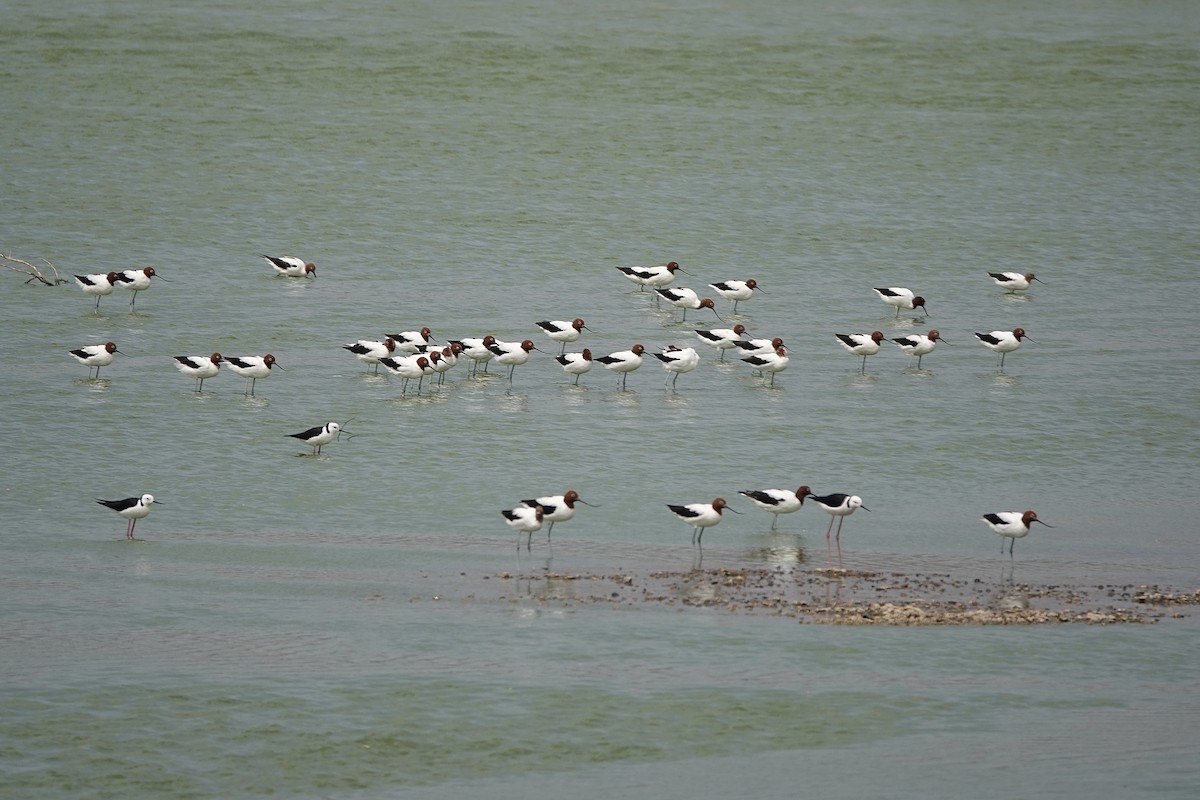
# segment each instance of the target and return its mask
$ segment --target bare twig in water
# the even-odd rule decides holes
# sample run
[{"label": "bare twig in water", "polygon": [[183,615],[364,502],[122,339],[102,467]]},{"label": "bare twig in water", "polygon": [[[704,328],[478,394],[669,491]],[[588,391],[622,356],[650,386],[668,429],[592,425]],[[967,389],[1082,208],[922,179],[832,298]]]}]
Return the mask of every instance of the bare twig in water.
[{"label": "bare twig in water", "polygon": [[40,268],[28,261],[5,254],[0,252],[0,258],[23,266],[25,268],[13,266],[9,264],[3,264],[6,268],[30,276],[24,283],[29,284],[36,280],[47,286],[54,286],[69,282],[60,276],[53,264],[46,259],[41,259],[50,269],[54,274],[53,281],[47,278]]}]

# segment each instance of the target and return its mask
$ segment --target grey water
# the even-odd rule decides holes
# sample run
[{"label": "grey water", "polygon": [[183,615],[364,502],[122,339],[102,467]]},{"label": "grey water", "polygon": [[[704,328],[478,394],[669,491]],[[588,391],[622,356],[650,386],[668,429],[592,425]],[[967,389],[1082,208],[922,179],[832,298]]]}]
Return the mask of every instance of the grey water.
[{"label": "grey water", "polygon": [[[1200,577],[1196,275],[1200,236],[1200,14],[1190,2],[591,2],[81,3],[7,1],[0,30],[0,252],[65,276],[154,265],[161,277],[130,306],[122,289],[100,300],[0,271],[4,468],[0,491],[0,789],[11,798],[314,797],[1194,797],[1200,642],[1192,608],[1152,625],[903,629],[800,625],[794,620],[645,604],[599,605],[546,575],[691,569],[690,531],[665,506],[725,497],[735,511],[704,536],[703,566],[823,568],[827,515],[809,506],[772,524],[737,491],[800,486],[861,495],[869,510],[847,518],[841,539],[847,568],[1066,585],[1159,585],[1194,590]],[[527,365],[471,378],[461,363],[434,388],[374,375],[339,346],[425,325],[438,341],[488,333],[539,345]],[[572,350],[696,345],[702,364],[671,389],[653,358],[629,376],[626,391],[599,365],[573,386],[533,322],[579,316],[590,328]],[[754,277],[763,289],[736,313],[662,309],[614,268],[672,260],[685,268],[675,286]],[[755,336],[785,338],[791,362],[770,387],[743,363],[700,345],[691,330],[740,322]],[[593,505],[521,550],[498,511],[570,487]],[[280,367],[250,395],[227,368],[197,392],[171,355],[276,355]],[[832,335],[881,329],[889,338],[933,328],[945,339],[918,369],[890,342],[861,368]],[[1052,525],[1016,542],[1011,562],[979,514],[1031,508]],[[93,501],[148,492],[162,502],[124,544],[125,521]],[[973,333],[1021,326],[1030,338],[999,367]],[[124,352],[94,380],[66,351],[111,340]],[[333,419],[351,431],[315,457],[288,435]],[[905,285],[928,298],[929,317],[884,306],[870,288]],[[262,253],[315,261],[315,280],[274,277]],[[1043,281],[1021,295],[1005,295],[988,271],[1034,272]]]}]

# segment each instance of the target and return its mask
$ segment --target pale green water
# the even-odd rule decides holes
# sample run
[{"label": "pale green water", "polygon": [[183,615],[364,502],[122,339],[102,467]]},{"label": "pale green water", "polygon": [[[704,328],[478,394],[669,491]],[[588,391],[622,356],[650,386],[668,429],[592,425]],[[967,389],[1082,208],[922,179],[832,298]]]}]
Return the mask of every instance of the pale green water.
[{"label": "pale green water", "polygon": [[[24,287],[18,274],[0,273],[6,468],[1,492],[0,637],[2,787],[10,797],[885,796],[1193,796],[1198,642],[1194,618],[1126,628],[859,630],[648,607],[567,606],[525,581],[500,602],[469,597],[501,571],[688,569],[688,532],[663,505],[726,496],[740,512],[706,535],[705,566],[782,560],[822,566],[825,516],[812,508],[782,519],[780,535],[736,490],[811,483],[819,492],[854,491],[872,508],[845,523],[846,566],[996,578],[1006,566],[980,512],[1031,507],[1053,525],[1016,544],[1017,580],[1197,584],[1196,301],[1200,16],[1189,3],[762,3],[166,4],[127,1],[99,4],[5,3],[0,37],[1,253],[51,261],[65,274],[154,264],[163,276],[129,314],[127,294],[105,297],[97,315],[76,287]],[[440,391],[400,400],[399,382],[372,378],[338,344],[429,324],[439,339],[487,333],[547,343],[531,322],[584,316],[594,352],[690,343],[690,328],[655,310],[612,267],[671,259],[685,265],[681,286],[754,276],[765,289],[732,320],[788,341],[793,362],[772,390],[712,352],[669,393],[656,363],[632,373],[626,393],[598,368],[573,387],[544,353],[506,380],[468,381],[460,368]],[[929,298],[930,322],[947,340],[916,375],[890,344],[860,377],[833,332],[925,330],[875,300],[871,286],[909,285]],[[555,547],[516,556],[498,509],[570,486],[598,506],[555,528]],[[171,354],[276,354],[284,368],[245,399],[241,379],[223,373],[196,395]],[[147,491],[165,503],[137,527],[146,544],[117,544],[124,522],[91,501]],[[312,460],[285,435],[336,417],[359,434]],[[1019,325],[1032,337],[999,373],[971,332]],[[127,353],[92,382],[64,351],[110,338]],[[298,254],[319,264],[315,282],[276,280],[257,254]],[[1046,282],[1025,298],[1005,298],[986,271],[1034,271]]]}]

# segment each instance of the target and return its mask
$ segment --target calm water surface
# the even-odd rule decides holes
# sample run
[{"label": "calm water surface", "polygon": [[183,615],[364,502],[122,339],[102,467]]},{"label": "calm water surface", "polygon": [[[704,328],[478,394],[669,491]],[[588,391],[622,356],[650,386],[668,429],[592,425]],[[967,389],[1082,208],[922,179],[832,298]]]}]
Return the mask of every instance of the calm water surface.
[{"label": "calm water surface", "polygon": [[[737,490],[801,485],[862,495],[869,509],[845,523],[848,568],[1085,585],[1154,583],[1194,589],[1200,577],[1195,331],[1200,192],[1199,15],[1190,3],[673,3],[209,3],[113,3],[7,2],[0,32],[1,252],[77,274],[153,264],[163,277],[130,308],[123,292],[94,303],[72,286],[25,286],[17,273],[0,273],[6,468],[0,488],[0,674],[4,674],[0,785],[10,797],[793,796],[991,797],[1194,796],[1200,642],[1192,617],[1147,626],[920,630],[844,629],[654,605],[592,606],[579,587],[539,575],[691,568],[688,532],[663,505],[727,497],[739,512],[705,535],[704,566],[823,567],[825,515],[808,507],[771,525]],[[770,388],[734,358],[720,363],[710,349],[672,393],[655,362],[630,375],[626,392],[599,367],[572,387],[532,322],[583,316],[592,352],[695,344],[691,328],[718,324],[708,310],[679,322],[612,267],[673,260],[685,266],[680,286],[753,276],[764,290],[723,322],[787,340],[792,363]],[[490,333],[543,346],[509,383],[500,368],[475,381],[459,366],[443,386],[402,396],[400,381],[371,375],[338,345],[429,325],[438,339]],[[497,511],[571,486],[594,505],[520,553]],[[275,354],[283,368],[246,398],[242,379],[224,372],[197,393],[169,356]],[[831,334],[879,329],[891,337],[932,327],[947,340],[916,371],[890,343],[861,373]],[[1011,566],[978,514],[1030,507],[1054,526],[1018,542]],[[163,501],[125,546],[122,520],[91,501],[149,491]],[[314,459],[286,435],[336,418],[354,432]],[[1000,371],[972,332],[1019,327],[1031,337]],[[65,351],[110,339],[126,354],[91,381]],[[905,285],[925,295],[931,316],[893,315],[869,289]],[[258,254],[297,254],[319,265],[313,282],[274,278]],[[1004,296],[985,273],[1032,270],[1045,282],[1024,296]]]}]

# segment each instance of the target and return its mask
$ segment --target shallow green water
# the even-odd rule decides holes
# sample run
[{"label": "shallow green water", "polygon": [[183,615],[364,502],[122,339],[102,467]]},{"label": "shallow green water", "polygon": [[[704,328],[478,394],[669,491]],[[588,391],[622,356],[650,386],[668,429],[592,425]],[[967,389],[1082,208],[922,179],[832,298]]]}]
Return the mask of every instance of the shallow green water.
[{"label": "shallow green water", "polygon": [[[846,566],[996,579],[1008,566],[979,513],[1032,507],[1054,525],[1016,543],[1016,581],[1197,584],[1197,360],[1192,352],[1198,197],[1197,14],[1189,4],[753,3],[174,4],[119,0],[105,4],[8,3],[0,32],[1,252],[78,273],[154,264],[163,277],[130,308],[120,292],[93,306],[74,286],[34,287],[0,273],[6,468],[0,494],[0,672],[5,676],[0,779],[11,797],[716,796],[794,797],[799,786],[833,796],[1098,796],[1192,796],[1197,630],[1192,619],[1122,629],[874,630],[817,628],[783,620],[570,603],[529,579],[499,602],[468,596],[498,574],[690,568],[688,532],[663,506],[726,496],[737,511],[705,536],[704,565],[823,567],[825,515],[808,507],[771,525],[737,490],[801,485],[860,494],[871,509],[846,521]],[[429,325],[438,339],[490,333],[545,345],[532,322],[583,316],[593,352],[694,343],[695,311],[680,325],[612,267],[674,260],[688,269],[681,286],[754,276],[764,291],[724,320],[788,342],[792,363],[772,387],[709,350],[672,393],[653,362],[631,375],[625,393],[598,367],[574,387],[544,352],[515,372],[472,381],[460,367],[441,388],[401,397],[400,382],[371,376],[338,345]],[[861,373],[831,334],[880,328],[890,337],[928,327],[877,302],[873,285],[919,290],[946,342],[915,372],[890,344]],[[592,504],[527,553],[515,552],[498,510],[572,485]],[[242,380],[224,372],[197,394],[169,356],[219,352],[275,355],[283,368],[246,399]],[[144,544],[119,544],[124,522],[91,501],[148,491],[164,503],[137,527]],[[333,418],[357,432],[312,459],[286,435]],[[91,382],[65,351],[111,338],[126,354]],[[971,333],[1023,326],[1032,340],[1007,359],[1004,374]],[[316,281],[275,279],[258,254],[298,254],[319,264]],[[1046,282],[1024,297],[1005,297],[985,273],[1033,270]]]}]

